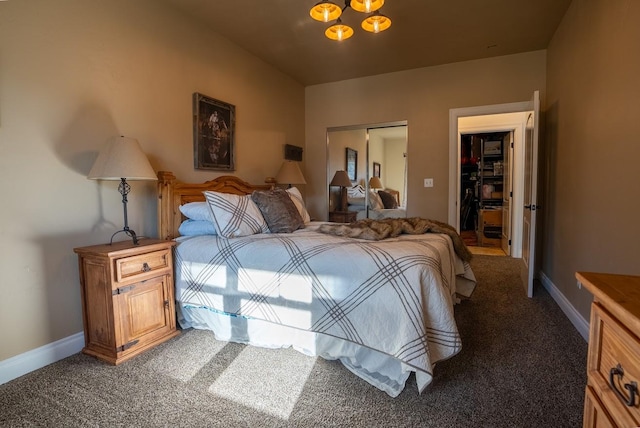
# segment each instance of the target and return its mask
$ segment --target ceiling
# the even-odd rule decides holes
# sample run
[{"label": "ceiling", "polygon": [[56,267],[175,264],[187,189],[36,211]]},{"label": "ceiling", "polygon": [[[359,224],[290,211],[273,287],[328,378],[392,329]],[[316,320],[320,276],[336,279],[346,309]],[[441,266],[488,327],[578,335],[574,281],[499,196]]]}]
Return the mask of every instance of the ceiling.
[{"label": "ceiling", "polygon": [[[341,20],[354,28],[355,34],[351,38],[341,42],[329,40],[323,34],[328,25],[310,19],[309,10],[318,0],[162,0],[181,12],[200,22],[293,78],[305,86],[417,68],[546,49],[571,0],[386,0],[381,12],[392,20],[391,28],[379,34],[366,33],[359,25],[365,15],[350,9],[345,10]],[[342,7],[345,0],[333,0]]]}]

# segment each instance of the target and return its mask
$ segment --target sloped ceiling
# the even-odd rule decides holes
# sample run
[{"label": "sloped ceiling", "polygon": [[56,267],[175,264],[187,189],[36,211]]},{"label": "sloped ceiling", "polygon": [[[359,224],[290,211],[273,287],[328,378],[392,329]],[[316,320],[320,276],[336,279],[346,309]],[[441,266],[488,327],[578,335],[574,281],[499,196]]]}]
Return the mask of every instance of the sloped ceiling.
[{"label": "sloped ceiling", "polygon": [[[354,37],[341,42],[331,41],[324,36],[324,30],[328,25],[310,19],[309,10],[318,0],[158,0],[170,4],[177,12],[186,14],[287,74],[306,86],[409,69],[538,50],[546,48],[569,5],[572,0],[386,0],[381,12],[392,20],[391,29],[378,34],[367,33],[359,27],[365,15],[350,9],[345,10],[341,19],[355,29]],[[345,0],[333,0],[342,6]]]}]

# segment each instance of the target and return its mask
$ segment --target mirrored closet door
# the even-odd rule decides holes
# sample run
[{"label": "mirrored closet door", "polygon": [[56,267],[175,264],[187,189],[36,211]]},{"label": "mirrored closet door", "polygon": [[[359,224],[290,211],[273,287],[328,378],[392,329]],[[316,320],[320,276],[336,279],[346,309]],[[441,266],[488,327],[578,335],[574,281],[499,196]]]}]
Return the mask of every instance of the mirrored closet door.
[{"label": "mirrored closet door", "polygon": [[365,218],[376,219],[398,217],[406,217],[407,195],[407,125],[403,122],[383,125],[343,127],[329,129],[327,136],[328,146],[327,185],[329,189],[328,211],[330,221],[347,222]]}]

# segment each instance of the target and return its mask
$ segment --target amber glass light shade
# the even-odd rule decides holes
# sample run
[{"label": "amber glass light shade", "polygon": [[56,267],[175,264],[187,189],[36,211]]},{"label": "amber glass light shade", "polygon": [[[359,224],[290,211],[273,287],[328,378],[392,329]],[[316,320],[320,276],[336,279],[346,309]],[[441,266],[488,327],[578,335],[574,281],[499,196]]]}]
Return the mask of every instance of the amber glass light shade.
[{"label": "amber glass light shade", "polygon": [[356,11],[360,12],[367,13],[373,12],[381,8],[384,4],[384,0],[351,0],[350,7]]},{"label": "amber glass light shade", "polygon": [[314,5],[310,11],[310,16],[315,20],[322,22],[327,22],[335,20],[339,18],[342,13],[342,9],[338,5],[331,1],[321,1]]},{"label": "amber glass light shade", "polygon": [[391,26],[391,21],[387,16],[383,15],[376,11],[367,18],[363,20],[361,25],[364,30],[374,33],[378,33],[387,29]]},{"label": "amber glass light shade", "polygon": [[329,27],[325,32],[326,37],[332,40],[340,41],[345,40],[349,38],[354,35],[354,30],[350,26],[343,24],[339,18],[334,25]]}]

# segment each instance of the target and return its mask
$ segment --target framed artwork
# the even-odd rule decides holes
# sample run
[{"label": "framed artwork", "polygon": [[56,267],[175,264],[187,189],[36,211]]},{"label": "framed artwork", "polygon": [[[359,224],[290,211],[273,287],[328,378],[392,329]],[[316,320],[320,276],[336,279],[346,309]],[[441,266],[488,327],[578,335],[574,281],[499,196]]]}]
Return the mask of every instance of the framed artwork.
[{"label": "framed artwork", "polygon": [[501,155],[502,153],[502,142],[500,141],[487,141],[484,143],[484,147],[483,154],[486,155]]},{"label": "framed artwork", "polygon": [[373,176],[380,178],[380,175],[381,167],[380,163],[374,162],[373,163]]},{"label": "framed artwork", "polygon": [[302,155],[303,151],[302,147],[286,144],[285,145],[285,159],[288,160],[298,161],[302,161]]},{"label": "framed artwork", "polygon": [[345,169],[347,173],[350,180],[355,182],[357,178],[357,151],[353,149],[346,147],[346,167]]},{"label": "framed artwork", "polygon": [[235,143],[235,106],[206,96],[199,93],[193,93],[193,122],[194,144],[194,169],[235,171],[234,161]]}]

